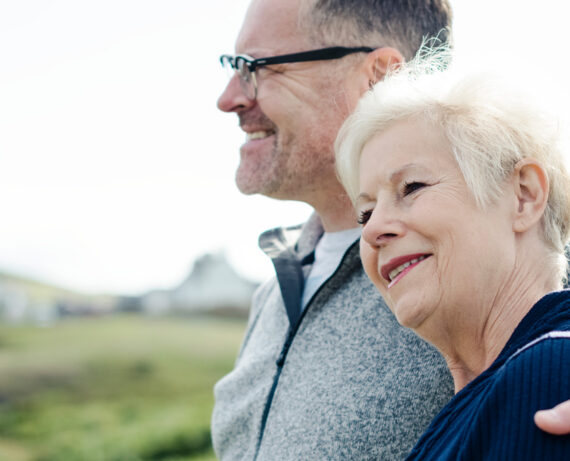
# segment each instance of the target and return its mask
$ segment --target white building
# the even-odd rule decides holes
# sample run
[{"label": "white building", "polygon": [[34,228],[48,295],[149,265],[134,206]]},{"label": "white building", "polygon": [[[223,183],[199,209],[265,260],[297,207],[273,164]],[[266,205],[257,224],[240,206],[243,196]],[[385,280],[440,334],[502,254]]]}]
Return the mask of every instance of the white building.
[{"label": "white building", "polygon": [[252,296],[257,284],[243,278],[232,268],[223,254],[206,254],[195,261],[192,271],[186,279],[177,287],[171,290],[161,290],[148,293],[141,299],[141,307],[147,314],[162,314],[168,311],[189,312],[211,312],[245,314],[249,310]]}]

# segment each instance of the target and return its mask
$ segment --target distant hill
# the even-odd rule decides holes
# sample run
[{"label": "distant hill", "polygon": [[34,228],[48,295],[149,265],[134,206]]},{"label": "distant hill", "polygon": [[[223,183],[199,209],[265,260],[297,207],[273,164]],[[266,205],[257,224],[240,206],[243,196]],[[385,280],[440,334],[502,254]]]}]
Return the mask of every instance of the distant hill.
[{"label": "distant hill", "polygon": [[117,312],[129,312],[161,315],[173,313],[192,314],[209,314],[246,316],[249,310],[252,296],[257,284],[242,277],[231,267],[224,254],[206,254],[196,260],[190,273],[180,284],[169,289],[154,290],[139,296],[91,295],[59,287],[29,278],[0,272],[0,321],[10,323],[29,323],[41,325],[48,325],[63,317],[107,314]]},{"label": "distant hill", "polygon": [[0,320],[12,323],[25,323],[48,324],[65,315],[92,315],[111,312],[116,308],[119,298],[108,295],[90,295],[59,287],[22,276],[0,272]]}]

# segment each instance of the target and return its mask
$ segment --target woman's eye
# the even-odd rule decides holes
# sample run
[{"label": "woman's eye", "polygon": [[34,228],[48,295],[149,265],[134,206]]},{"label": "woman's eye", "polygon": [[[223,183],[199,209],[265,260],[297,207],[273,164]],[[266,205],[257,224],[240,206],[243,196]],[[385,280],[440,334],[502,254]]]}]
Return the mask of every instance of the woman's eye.
[{"label": "woman's eye", "polygon": [[410,181],[412,182],[407,182],[404,184],[403,191],[403,195],[406,196],[426,186],[427,184],[421,182],[415,181]]},{"label": "woman's eye", "polygon": [[367,223],[371,216],[372,212],[371,210],[368,210],[360,212],[357,222],[361,225],[365,225]]}]

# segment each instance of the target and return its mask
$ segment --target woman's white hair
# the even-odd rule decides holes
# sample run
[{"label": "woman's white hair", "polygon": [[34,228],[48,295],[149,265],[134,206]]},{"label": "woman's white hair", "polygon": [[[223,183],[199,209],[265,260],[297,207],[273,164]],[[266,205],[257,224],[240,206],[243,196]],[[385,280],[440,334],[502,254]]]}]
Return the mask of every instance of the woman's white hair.
[{"label": "woman's white hair", "polygon": [[451,60],[451,52],[447,48],[430,49],[424,46],[415,58],[389,74],[363,97],[356,110],[346,121],[339,132],[335,146],[337,169],[341,181],[354,203],[359,192],[359,162],[363,147],[373,136],[384,131],[396,122],[408,119],[422,120],[441,130],[448,140],[462,174],[478,205],[483,209],[494,201],[500,194],[505,182],[521,159],[534,158],[545,168],[550,182],[549,198],[543,218],[544,239],[558,268],[566,268],[564,249],[568,241],[570,226],[570,178],[564,164],[559,125],[556,119],[542,111],[525,96],[499,79],[480,72],[460,72],[448,64]]}]

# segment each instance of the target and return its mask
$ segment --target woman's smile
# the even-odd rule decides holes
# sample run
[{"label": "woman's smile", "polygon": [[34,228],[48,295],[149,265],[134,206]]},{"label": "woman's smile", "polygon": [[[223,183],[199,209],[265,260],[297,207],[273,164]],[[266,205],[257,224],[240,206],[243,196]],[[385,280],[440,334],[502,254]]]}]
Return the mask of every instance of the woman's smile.
[{"label": "woman's smile", "polygon": [[389,281],[388,288],[393,286],[422,261],[431,256],[431,254],[411,254],[409,255],[401,256],[393,259],[381,267],[381,275],[388,283]]}]

